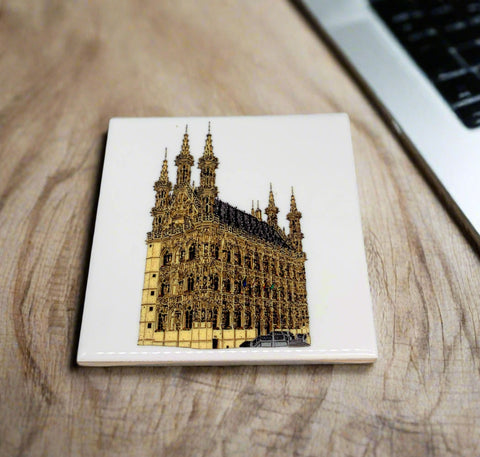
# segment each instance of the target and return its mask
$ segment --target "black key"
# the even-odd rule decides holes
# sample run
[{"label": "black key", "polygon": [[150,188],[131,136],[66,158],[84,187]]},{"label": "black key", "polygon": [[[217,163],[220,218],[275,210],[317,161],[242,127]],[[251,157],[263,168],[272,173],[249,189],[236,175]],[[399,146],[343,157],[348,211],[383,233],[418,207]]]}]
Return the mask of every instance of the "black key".
[{"label": "black key", "polygon": [[433,26],[437,27],[442,28],[449,24],[456,22],[460,18],[453,9],[452,5],[445,5],[432,10],[428,16],[429,20]]},{"label": "black key", "polygon": [[455,110],[457,114],[464,123],[469,127],[476,127],[480,126],[480,102],[475,103],[463,106]]},{"label": "black key", "polygon": [[452,73],[455,74],[462,70],[462,67],[448,50],[432,45],[427,45],[425,46],[420,46],[418,49],[412,48],[411,52],[418,65],[430,76],[435,79],[441,79]]},{"label": "black key", "polygon": [[454,104],[465,101],[474,97],[480,95],[480,81],[476,76],[471,73],[468,73],[459,77],[437,83],[437,87],[446,100],[451,104]]},{"label": "black key", "polygon": [[439,47],[444,47],[443,41],[439,37],[437,30],[435,28],[429,27],[409,34],[405,36],[403,40],[407,46],[423,46],[427,44]]},{"label": "black key", "polygon": [[465,10],[467,14],[471,14],[480,13],[480,2],[468,2],[465,6]]},{"label": "black key", "polygon": [[457,51],[459,54],[469,65],[474,66],[480,65],[480,40],[477,40],[471,45],[467,47],[458,48]]},{"label": "black key", "polygon": [[431,27],[429,23],[424,16],[423,17],[413,18],[407,21],[391,25],[392,29],[395,33],[395,34],[400,36],[415,33],[420,33],[427,29]]},{"label": "black key", "polygon": [[416,8],[417,5],[415,1],[396,1],[387,0],[383,1],[371,1],[373,7],[382,18],[387,22],[391,23],[393,17],[406,11]]},{"label": "black key", "polygon": [[478,14],[474,16],[469,18],[468,21],[469,25],[472,26],[480,25],[480,14]]},{"label": "black key", "polygon": [[446,38],[450,44],[455,45],[459,45],[459,44],[473,41],[478,38],[480,38],[480,25],[473,26],[469,25],[466,21],[457,21],[457,22],[447,25],[444,30]]},{"label": "black key", "polygon": [[425,12],[421,9],[406,9],[393,15],[391,19],[392,24],[399,24],[420,21],[425,17]]}]

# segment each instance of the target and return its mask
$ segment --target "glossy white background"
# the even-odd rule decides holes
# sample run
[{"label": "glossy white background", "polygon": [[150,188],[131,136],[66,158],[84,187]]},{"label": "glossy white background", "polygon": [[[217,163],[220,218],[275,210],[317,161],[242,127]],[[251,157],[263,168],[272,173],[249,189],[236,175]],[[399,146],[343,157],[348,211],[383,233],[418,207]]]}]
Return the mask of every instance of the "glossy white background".
[{"label": "glossy white background", "polygon": [[[359,211],[348,117],[343,114],[258,117],[112,119],[110,123],[92,251],[77,362],[84,365],[179,364],[368,362],[376,360],[377,354]],[[220,162],[217,174],[219,198],[249,213],[252,200],[259,200],[262,212],[267,205],[270,181],[273,186],[276,203],[280,210],[279,225],[288,229],[287,214],[289,210],[291,186],[294,187],[298,210],[303,214],[304,251],[307,255],[306,270],[312,346],[303,348],[244,348],[221,350],[205,350],[150,346],[137,346],[140,308],[146,250],[146,232],[151,230],[150,210],[154,203],[153,183],[158,179],[166,146],[168,150],[170,180],[175,183],[176,171],[173,161],[180,150],[186,123],[188,127],[191,154],[196,158],[191,178],[199,184],[198,159],[202,153],[210,120],[214,151]]]}]

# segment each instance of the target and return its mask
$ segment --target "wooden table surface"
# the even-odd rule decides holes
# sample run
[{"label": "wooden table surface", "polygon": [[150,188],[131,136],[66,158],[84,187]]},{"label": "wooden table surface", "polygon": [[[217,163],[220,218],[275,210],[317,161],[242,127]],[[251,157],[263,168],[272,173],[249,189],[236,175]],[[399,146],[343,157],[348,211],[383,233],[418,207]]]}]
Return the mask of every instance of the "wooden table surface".
[{"label": "wooden table surface", "polygon": [[[479,336],[480,265],[478,257],[378,114],[336,58],[290,3],[276,0],[220,1],[11,1],[0,1],[0,339],[0,455],[5,456],[238,456],[456,455],[480,456],[480,373]],[[115,116],[253,115],[347,111],[351,120],[363,226],[380,359],[371,366],[296,366],[148,368],[80,368],[74,364],[108,120]]]}]

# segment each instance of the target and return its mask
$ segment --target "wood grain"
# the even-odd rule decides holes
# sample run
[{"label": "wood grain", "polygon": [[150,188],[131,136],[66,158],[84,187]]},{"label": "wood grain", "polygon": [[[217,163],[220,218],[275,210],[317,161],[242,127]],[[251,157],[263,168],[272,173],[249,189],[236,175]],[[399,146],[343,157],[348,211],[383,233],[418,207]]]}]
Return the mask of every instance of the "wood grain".
[{"label": "wood grain", "polygon": [[[472,456],[480,454],[479,259],[374,110],[330,52],[288,1],[138,1],[68,2],[48,1],[0,1],[0,315],[0,455],[5,456],[132,456],[294,456],[423,455]],[[351,116],[364,234],[380,355],[374,366],[330,366],[177,368],[78,368],[74,363],[107,124],[110,117],[311,113],[345,111]]]}]

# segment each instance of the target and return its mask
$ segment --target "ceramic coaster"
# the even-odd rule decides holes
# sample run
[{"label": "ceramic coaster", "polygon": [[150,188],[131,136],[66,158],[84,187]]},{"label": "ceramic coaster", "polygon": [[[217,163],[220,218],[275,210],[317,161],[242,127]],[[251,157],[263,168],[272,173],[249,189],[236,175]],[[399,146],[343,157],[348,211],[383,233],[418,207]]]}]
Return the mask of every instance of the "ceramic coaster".
[{"label": "ceramic coaster", "polygon": [[114,119],[110,122],[77,360],[80,365],[147,365],[287,364],[341,362],[373,362],[377,354],[357,194],[348,117],[344,114],[320,115],[253,117]]}]

